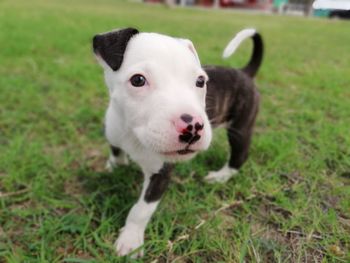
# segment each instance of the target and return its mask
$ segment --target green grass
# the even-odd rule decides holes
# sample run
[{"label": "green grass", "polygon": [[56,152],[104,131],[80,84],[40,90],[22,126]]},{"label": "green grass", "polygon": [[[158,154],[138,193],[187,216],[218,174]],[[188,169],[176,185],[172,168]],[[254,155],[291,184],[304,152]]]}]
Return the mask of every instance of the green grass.
[{"label": "green grass", "polygon": [[190,162],[179,164],[173,175],[172,183],[146,231],[144,262],[349,262],[350,255],[350,44],[349,22],[246,14],[233,12],[184,9],[169,9],[165,7],[107,0],[99,1],[28,1],[0,0],[0,262],[128,262],[132,260],[117,258],[112,247],[129,209],[138,197],[142,180],[138,166],[121,167],[111,175],[104,171],[104,164],[108,154],[108,146],[102,134],[102,121],[108,98],[101,71],[91,53],[91,38],[96,33],[120,27],[134,26],[143,31],[154,31],[191,39],[198,50],[202,63],[241,66],[246,62],[250,54],[251,43],[246,43],[231,60],[221,61],[221,51],[234,33],[247,26],[257,27],[265,38],[266,50],[265,59],[256,81],[263,97],[249,160],[237,176],[224,185],[208,185],[201,180],[209,170],[219,168],[225,163],[227,148],[224,131],[218,130],[211,149]]}]

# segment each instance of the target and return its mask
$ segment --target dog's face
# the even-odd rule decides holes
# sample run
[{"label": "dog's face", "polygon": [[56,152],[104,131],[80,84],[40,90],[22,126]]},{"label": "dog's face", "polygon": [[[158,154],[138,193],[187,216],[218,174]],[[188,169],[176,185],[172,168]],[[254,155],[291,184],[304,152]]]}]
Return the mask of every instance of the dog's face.
[{"label": "dog's face", "polygon": [[191,158],[199,151],[207,149],[211,141],[212,133],[209,121],[205,111],[206,82],[208,78],[201,66],[196,52],[192,44],[189,40],[178,39],[154,33],[139,33],[135,30],[130,28],[99,35],[94,38],[94,50],[100,63],[104,69],[106,83],[109,89],[112,105],[126,131],[132,133],[142,146],[161,156],[168,161],[182,160]]}]

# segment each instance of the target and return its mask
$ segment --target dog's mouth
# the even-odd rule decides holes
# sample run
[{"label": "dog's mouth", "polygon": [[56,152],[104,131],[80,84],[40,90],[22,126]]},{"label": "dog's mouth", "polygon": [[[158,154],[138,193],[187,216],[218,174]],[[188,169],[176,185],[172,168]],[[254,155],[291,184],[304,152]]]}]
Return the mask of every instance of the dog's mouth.
[{"label": "dog's mouth", "polygon": [[193,153],[196,151],[189,149],[181,149],[183,150],[178,150],[177,153],[181,155],[185,155],[188,154]]},{"label": "dog's mouth", "polygon": [[184,148],[186,149],[176,150],[178,151],[163,152],[162,154],[166,155],[167,156],[182,155],[186,155],[195,153],[197,151],[190,149],[188,149]]}]

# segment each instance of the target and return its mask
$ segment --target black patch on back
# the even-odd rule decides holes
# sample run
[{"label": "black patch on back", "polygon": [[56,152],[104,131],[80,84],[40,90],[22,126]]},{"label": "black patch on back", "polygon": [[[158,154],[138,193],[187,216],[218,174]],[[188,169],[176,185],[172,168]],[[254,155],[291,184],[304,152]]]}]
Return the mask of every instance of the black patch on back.
[{"label": "black patch on back", "polygon": [[256,89],[253,80],[245,74],[242,71],[230,68],[218,66],[204,66],[203,68],[209,76],[209,80],[207,84],[206,111],[213,127],[217,126],[222,123],[227,122],[241,118],[245,118],[244,116],[249,115],[251,110],[255,107],[253,98],[255,97]]},{"label": "black patch on back", "polygon": [[209,80],[207,84],[206,111],[213,127],[225,122],[229,124],[227,131],[231,150],[231,155],[229,161],[229,167],[239,169],[247,159],[256,116],[258,112],[259,104],[259,94],[252,79],[244,71],[218,66],[207,66],[203,68],[209,76]]},{"label": "black patch on back", "polygon": [[122,63],[127,45],[129,41],[135,34],[139,33],[138,29],[130,28],[127,28],[119,30],[97,35],[93,39],[93,49],[95,54],[101,56],[104,61],[115,71],[119,69]]},{"label": "black patch on back", "polygon": [[167,188],[168,185],[170,180],[170,174],[173,167],[173,165],[165,163],[158,173],[152,175],[150,181],[150,182],[146,190],[145,196],[144,198],[147,203],[158,201]]}]

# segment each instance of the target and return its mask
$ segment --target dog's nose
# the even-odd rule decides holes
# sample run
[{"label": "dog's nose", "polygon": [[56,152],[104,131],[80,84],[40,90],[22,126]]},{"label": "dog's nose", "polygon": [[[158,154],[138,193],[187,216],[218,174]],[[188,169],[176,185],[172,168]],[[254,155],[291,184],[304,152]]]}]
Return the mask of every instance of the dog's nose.
[{"label": "dog's nose", "polygon": [[204,124],[203,119],[199,116],[193,116],[189,114],[185,113],[186,114],[183,114],[178,118],[175,119],[174,124],[176,129],[179,133],[192,132],[196,132],[200,131],[204,128]]},{"label": "dog's nose", "polygon": [[193,119],[194,118],[190,115],[186,113],[184,115],[183,113],[180,117],[180,119],[184,121],[186,123],[191,123]]},{"label": "dog's nose", "polygon": [[187,143],[191,144],[197,142],[201,137],[201,132],[204,128],[204,124],[202,118],[199,116],[193,116],[189,114],[185,113],[180,116],[180,118],[175,121],[175,126],[176,130],[180,133],[179,138],[180,142]]}]

